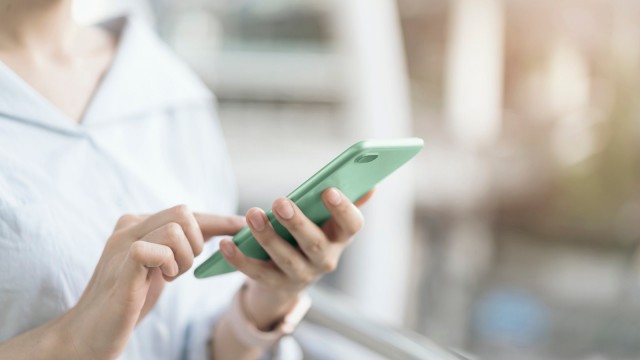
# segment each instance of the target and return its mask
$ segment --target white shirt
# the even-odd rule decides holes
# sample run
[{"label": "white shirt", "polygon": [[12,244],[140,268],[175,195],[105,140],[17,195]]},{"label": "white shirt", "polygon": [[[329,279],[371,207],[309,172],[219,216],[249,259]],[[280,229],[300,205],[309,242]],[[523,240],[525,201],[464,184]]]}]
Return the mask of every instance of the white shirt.
[{"label": "white shirt", "polygon": [[[104,25],[120,35],[116,56],[79,125],[75,123],[35,91],[4,64],[0,63],[0,343],[57,317],[76,304],[88,282],[118,217],[126,213],[152,213],[179,204],[186,204],[193,210],[221,214],[232,214],[236,209],[236,190],[226,149],[216,116],[214,98],[202,83],[142,24],[127,18],[121,18]],[[191,271],[166,287],[158,303],[133,333],[122,359],[204,359],[214,317],[227,306],[244,277],[238,273],[196,281]],[[214,242],[199,258],[197,264],[206,258],[218,247]]]}]

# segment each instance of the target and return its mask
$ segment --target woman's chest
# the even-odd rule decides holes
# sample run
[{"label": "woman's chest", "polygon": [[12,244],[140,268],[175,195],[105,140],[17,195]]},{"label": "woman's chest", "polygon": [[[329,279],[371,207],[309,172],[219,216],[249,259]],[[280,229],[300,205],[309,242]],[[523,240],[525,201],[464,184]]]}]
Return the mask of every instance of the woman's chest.
[{"label": "woman's chest", "polygon": [[209,135],[209,141],[200,134],[190,138],[186,132],[164,125],[144,128],[144,123],[140,122],[140,128],[129,127],[84,138],[45,136],[41,133],[0,135],[0,143],[8,146],[0,148],[0,295],[0,301],[7,300],[24,308],[40,308],[44,314],[57,314],[75,304],[89,280],[107,239],[118,217],[126,213],[152,213],[180,203],[186,204],[195,210],[222,213],[232,212],[235,205],[234,189],[229,178],[226,153],[214,150],[215,139]]}]

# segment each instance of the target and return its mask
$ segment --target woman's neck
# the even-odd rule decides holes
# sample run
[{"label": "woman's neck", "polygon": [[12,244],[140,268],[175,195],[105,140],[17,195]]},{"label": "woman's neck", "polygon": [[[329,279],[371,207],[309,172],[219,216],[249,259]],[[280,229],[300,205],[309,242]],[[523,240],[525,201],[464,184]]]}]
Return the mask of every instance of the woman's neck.
[{"label": "woman's neck", "polygon": [[77,27],[72,19],[72,0],[0,0],[0,51],[20,50],[29,52],[35,55],[51,55],[64,54],[71,51],[77,31]]}]

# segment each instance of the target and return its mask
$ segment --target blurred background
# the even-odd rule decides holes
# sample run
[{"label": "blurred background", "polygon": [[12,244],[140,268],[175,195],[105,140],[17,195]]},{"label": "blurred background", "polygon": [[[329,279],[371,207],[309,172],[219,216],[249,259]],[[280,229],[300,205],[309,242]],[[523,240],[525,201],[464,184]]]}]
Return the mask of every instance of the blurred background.
[{"label": "blurred background", "polygon": [[206,0],[98,1],[86,0],[77,2],[77,17],[88,22],[127,6],[149,21],[166,41],[214,91],[240,189],[241,212],[254,205],[268,208],[275,197],[284,195],[352,143],[360,139],[411,136],[425,138],[425,149],[414,162],[382,183],[374,200],[365,207],[367,227],[345,256],[338,271],[322,282],[346,295],[367,317],[384,324],[414,330],[444,345],[462,349],[485,359],[639,359],[640,355],[640,77],[640,2],[629,0],[346,0]]}]

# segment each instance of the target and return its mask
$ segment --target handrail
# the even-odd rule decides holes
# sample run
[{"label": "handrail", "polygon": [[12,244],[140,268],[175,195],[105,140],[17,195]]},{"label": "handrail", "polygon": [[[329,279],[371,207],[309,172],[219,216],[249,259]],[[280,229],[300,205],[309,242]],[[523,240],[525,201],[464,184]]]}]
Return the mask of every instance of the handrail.
[{"label": "handrail", "polygon": [[461,355],[457,354],[438,345],[420,334],[404,329],[398,329],[376,323],[358,312],[354,307],[349,305],[344,296],[337,293],[315,285],[309,292],[313,300],[313,304],[304,321],[327,328],[354,342],[359,344],[389,359],[453,360],[466,359]]}]

